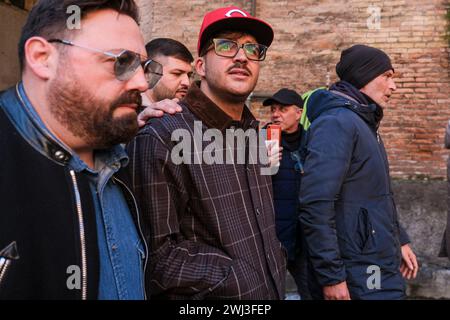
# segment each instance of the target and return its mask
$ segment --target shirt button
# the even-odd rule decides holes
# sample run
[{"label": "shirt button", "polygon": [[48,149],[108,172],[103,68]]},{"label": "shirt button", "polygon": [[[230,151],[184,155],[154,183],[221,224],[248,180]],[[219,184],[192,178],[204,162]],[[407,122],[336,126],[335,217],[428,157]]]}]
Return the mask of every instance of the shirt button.
[{"label": "shirt button", "polygon": [[112,245],[112,249],[113,251],[117,250],[117,245]]},{"label": "shirt button", "polygon": [[257,208],[256,211],[256,215],[259,216],[261,214],[259,208]]}]

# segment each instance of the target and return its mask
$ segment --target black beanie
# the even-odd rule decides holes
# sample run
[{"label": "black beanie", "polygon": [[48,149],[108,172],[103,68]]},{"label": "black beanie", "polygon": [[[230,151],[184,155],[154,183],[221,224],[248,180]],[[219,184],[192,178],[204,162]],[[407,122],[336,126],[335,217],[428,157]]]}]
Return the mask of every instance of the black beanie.
[{"label": "black beanie", "polygon": [[358,89],[360,89],[378,76],[389,70],[394,70],[391,63],[389,56],[381,50],[379,49],[363,45],[355,45],[342,52],[340,60],[336,66],[336,72],[340,79],[350,83]]}]

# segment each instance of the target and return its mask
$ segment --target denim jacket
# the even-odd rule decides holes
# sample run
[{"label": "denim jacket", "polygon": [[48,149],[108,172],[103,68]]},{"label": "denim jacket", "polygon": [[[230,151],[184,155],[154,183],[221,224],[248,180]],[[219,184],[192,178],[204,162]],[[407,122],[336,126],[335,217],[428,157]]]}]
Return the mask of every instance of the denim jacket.
[{"label": "denim jacket", "polygon": [[[95,169],[90,168],[69,148],[50,132],[38,115],[27,97],[22,83],[18,83],[15,90],[11,89],[1,96],[3,109],[13,125],[25,140],[38,152],[53,161],[61,162],[77,173],[83,172],[89,177],[91,191],[95,209],[100,271],[99,276],[98,299],[145,299],[144,278],[144,266],[146,255],[140,228],[136,229],[130,210],[123,191],[122,182],[114,176],[120,169],[128,164],[128,157],[122,146],[118,145],[108,150],[95,152]],[[137,207],[132,209],[137,211]]]}]

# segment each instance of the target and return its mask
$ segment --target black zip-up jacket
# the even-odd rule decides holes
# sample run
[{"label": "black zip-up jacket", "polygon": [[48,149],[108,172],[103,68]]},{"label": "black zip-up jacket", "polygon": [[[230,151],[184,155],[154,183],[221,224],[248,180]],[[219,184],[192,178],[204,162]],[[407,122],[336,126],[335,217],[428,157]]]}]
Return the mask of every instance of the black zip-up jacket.
[{"label": "black zip-up jacket", "polygon": [[[95,214],[92,196],[87,177],[81,173],[76,173],[67,166],[71,155],[48,137],[40,141],[46,154],[41,154],[24,139],[4,111],[2,104],[5,100],[0,96],[0,257],[0,300],[9,299],[98,299],[99,259]],[[122,187],[134,219],[137,224],[138,210],[133,197],[126,185],[126,176],[120,172],[121,177],[115,176],[114,181]],[[16,96],[12,101],[21,107],[17,94],[12,88],[7,94]]]}]

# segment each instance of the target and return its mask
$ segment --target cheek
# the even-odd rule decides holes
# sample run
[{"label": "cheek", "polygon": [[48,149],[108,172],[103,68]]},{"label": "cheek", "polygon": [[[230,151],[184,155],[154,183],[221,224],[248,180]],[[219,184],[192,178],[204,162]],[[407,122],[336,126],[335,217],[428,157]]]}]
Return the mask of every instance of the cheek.
[{"label": "cheek", "polygon": [[374,88],[375,91],[376,89],[376,94],[379,95],[383,95],[385,91],[387,91],[389,89],[389,85],[388,81],[380,81]]},{"label": "cheek", "polygon": [[259,64],[257,64],[255,63],[253,68],[249,69],[252,71],[253,76],[257,79],[259,76],[260,67]]},{"label": "cheek", "polygon": [[158,83],[156,87],[165,87],[165,89],[168,85],[169,84],[174,82],[172,80],[167,77],[163,77]]}]

